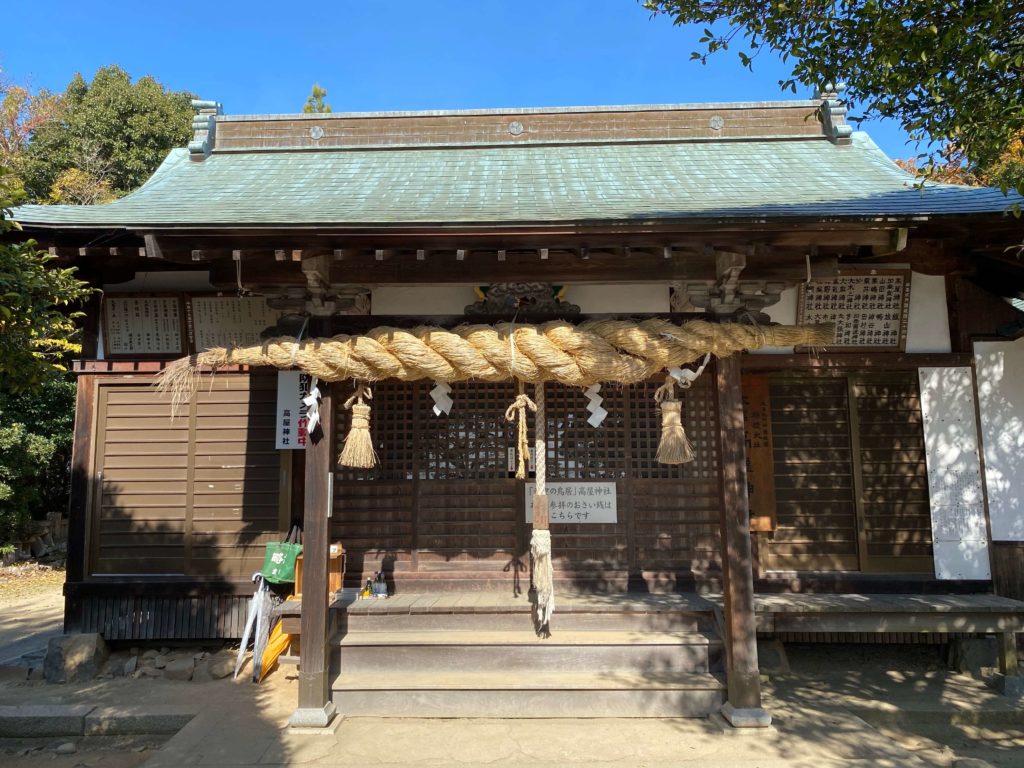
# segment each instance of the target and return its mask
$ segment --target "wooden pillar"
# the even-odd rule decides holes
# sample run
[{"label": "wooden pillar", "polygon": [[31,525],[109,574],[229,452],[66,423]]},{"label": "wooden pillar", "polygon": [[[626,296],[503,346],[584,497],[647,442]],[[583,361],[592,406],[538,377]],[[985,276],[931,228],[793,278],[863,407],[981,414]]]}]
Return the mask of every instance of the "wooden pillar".
[{"label": "wooden pillar", "polygon": [[771,717],[762,708],[757,654],[749,503],[746,470],[745,442],[740,360],[739,353],[716,361],[717,406],[719,422],[721,481],[721,541],[724,599],[724,623],[726,651],[728,699],[721,713],[734,727],[765,727],[771,724]]},{"label": "wooden pillar", "polygon": [[99,510],[91,508],[90,497],[100,480],[92,477],[92,440],[95,427],[95,403],[97,395],[97,377],[92,375],[81,375],[77,377],[74,433],[72,447],[70,489],[68,515],[68,537],[66,573],[64,631],[69,633],[80,632],[82,627],[81,602],[77,590],[84,580],[88,566],[87,551],[91,516],[99,515]]},{"label": "wooden pillar", "polygon": [[320,408],[321,426],[310,437],[305,452],[305,477],[303,523],[303,590],[300,625],[300,653],[298,707],[288,723],[294,727],[326,727],[336,715],[336,709],[330,698],[328,653],[329,629],[328,601],[328,566],[330,495],[333,484],[331,480],[335,459],[334,446],[334,416],[331,384],[320,383],[321,394]]}]

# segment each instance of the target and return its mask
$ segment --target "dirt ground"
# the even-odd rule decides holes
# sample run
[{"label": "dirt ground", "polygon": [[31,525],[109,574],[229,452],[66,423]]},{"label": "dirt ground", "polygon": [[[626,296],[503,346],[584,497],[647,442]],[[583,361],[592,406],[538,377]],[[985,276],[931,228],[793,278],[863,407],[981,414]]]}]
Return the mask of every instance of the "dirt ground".
[{"label": "dirt ground", "polygon": [[59,594],[65,579],[64,569],[52,566],[27,563],[16,565],[0,567],[0,609],[12,602],[45,595]]},{"label": "dirt ground", "polygon": [[[947,671],[939,646],[854,646],[787,645],[790,671],[771,674],[765,685],[766,705],[776,718],[780,739],[816,723],[817,712],[842,712],[862,719],[865,729],[908,752],[926,765],[953,768],[970,757],[1000,768],[1024,767],[1024,705],[1005,700],[977,679]],[[199,703],[210,711],[231,713],[287,740],[284,722],[296,698],[296,684],[290,669],[273,672],[261,686],[229,679],[181,683],[163,679],[101,679],[79,684],[49,685],[40,680],[0,681],[0,705],[57,703],[133,707]],[[0,663],[19,652],[36,650],[61,629],[63,571],[45,567],[0,568]],[[0,739],[0,767],[15,768],[44,765],[59,768],[134,768],[157,756],[168,737],[90,737],[86,738]],[[380,732],[421,727],[407,722],[374,720],[371,729]],[[342,724],[341,744],[344,730],[367,728],[356,719]],[[58,754],[58,746],[73,743],[74,753]],[[964,717],[979,707],[985,708],[980,718]],[[929,705],[939,716],[921,716]],[[636,724],[622,723],[626,731]]]}]

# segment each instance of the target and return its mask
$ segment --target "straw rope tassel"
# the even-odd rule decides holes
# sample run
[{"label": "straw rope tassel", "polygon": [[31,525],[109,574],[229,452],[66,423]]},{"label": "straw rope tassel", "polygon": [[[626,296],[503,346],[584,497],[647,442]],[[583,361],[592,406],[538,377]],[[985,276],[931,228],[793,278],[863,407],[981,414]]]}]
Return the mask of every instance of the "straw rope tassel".
[{"label": "straw rope tassel", "polygon": [[516,478],[522,480],[527,478],[527,459],[529,446],[528,435],[527,410],[537,412],[537,405],[525,394],[525,385],[521,380],[518,384],[518,394],[516,398],[508,407],[505,414],[506,420],[510,422],[518,420],[517,445],[517,465]]},{"label": "straw rope tassel", "polygon": [[672,377],[667,377],[664,385],[656,390],[654,398],[661,408],[661,434],[656,456],[658,462],[670,465],[678,465],[693,461],[695,457],[694,447],[686,436],[681,419],[681,402],[675,398],[675,383]]},{"label": "straw rope tassel", "polygon": [[369,419],[371,410],[370,405],[364,402],[364,397],[368,400],[372,399],[372,390],[364,384],[360,383],[351,397],[345,401],[343,408],[352,410],[351,424],[349,432],[345,440],[343,449],[339,458],[339,464],[347,467],[367,469],[377,466],[377,457],[373,447],[369,426]]},{"label": "straw rope tassel", "polygon": [[536,625],[539,633],[545,633],[548,629],[551,617],[555,608],[552,551],[548,512],[548,500],[546,492],[546,424],[544,382],[535,384],[534,401],[536,405],[535,426],[536,493],[534,499],[534,523],[531,538],[531,555],[533,566],[532,580],[536,595]]}]

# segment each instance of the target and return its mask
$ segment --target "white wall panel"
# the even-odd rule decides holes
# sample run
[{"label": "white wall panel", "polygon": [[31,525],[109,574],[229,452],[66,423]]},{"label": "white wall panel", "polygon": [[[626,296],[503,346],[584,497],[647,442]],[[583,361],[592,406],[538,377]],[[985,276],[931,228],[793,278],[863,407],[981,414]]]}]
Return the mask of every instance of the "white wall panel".
[{"label": "white wall panel", "polygon": [[987,528],[985,522],[978,434],[971,368],[967,367],[930,367],[919,369],[919,375],[926,453],[936,577],[940,579],[987,579],[991,578],[988,554]]}]

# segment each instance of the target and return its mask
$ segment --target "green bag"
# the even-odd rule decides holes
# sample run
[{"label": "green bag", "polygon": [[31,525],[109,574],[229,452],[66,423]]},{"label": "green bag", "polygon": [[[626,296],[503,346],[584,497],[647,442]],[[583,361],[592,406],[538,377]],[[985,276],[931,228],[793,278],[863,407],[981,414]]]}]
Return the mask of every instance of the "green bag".
[{"label": "green bag", "polygon": [[265,581],[276,584],[294,583],[295,579],[295,566],[297,557],[302,551],[302,545],[296,541],[299,537],[298,526],[294,526],[289,533],[287,539],[283,542],[274,542],[266,544],[265,557],[261,572]]}]

